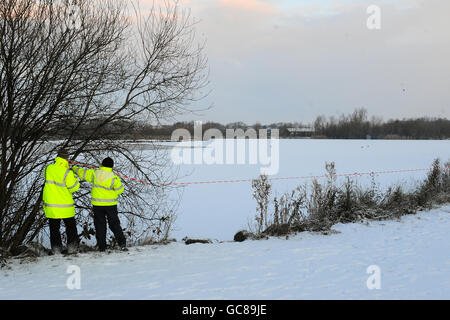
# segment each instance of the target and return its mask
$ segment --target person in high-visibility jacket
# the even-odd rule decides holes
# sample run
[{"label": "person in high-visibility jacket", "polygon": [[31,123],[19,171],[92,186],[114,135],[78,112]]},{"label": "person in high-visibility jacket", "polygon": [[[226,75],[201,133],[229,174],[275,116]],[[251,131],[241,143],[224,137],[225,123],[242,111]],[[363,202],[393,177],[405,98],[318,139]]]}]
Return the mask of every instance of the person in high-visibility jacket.
[{"label": "person in high-visibility jacket", "polygon": [[67,238],[67,249],[68,253],[75,253],[78,249],[79,240],[75,218],[75,206],[72,194],[80,189],[79,181],[69,167],[68,160],[69,154],[64,148],[58,152],[58,154],[53,164],[46,166],[43,173],[45,181],[43,189],[43,208],[46,218],[48,218],[50,231],[50,241],[53,253],[56,254],[62,252],[62,244],[60,230],[60,224],[61,220],[65,223]]},{"label": "person in high-visibility jacket", "polygon": [[119,195],[123,193],[124,187],[120,178],[113,171],[114,161],[108,157],[102,161],[102,166],[98,169],[90,169],[74,166],[73,169],[77,174],[79,178],[92,184],[91,197],[91,202],[93,206],[94,219],[94,223],[96,234],[97,245],[100,251],[105,251],[106,247],[106,237],[107,229],[106,222],[108,222],[109,227],[113,233],[120,248],[126,251],[126,240],[122,230],[118,216],[117,204]]}]

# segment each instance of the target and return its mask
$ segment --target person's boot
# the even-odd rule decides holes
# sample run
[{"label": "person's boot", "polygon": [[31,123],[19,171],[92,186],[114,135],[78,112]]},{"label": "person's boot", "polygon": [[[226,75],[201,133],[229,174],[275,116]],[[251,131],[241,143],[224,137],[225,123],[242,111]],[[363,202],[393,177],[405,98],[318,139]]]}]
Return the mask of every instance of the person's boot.
[{"label": "person's boot", "polygon": [[127,247],[126,246],[126,241],[122,241],[124,242],[118,243],[119,249],[121,251],[128,251]]},{"label": "person's boot", "polygon": [[54,246],[53,248],[52,246],[51,253],[53,255],[60,255],[62,252],[62,248],[58,246]]},{"label": "person's boot", "polygon": [[67,252],[69,255],[78,253],[78,245],[73,243],[67,246]]}]

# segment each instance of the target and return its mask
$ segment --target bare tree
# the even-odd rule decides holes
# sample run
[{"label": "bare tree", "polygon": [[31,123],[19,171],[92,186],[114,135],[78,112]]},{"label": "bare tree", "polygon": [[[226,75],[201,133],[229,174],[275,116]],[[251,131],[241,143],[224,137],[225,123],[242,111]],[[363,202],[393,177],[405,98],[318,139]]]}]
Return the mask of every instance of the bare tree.
[{"label": "bare tree", "polygon": [[[125,134],[128,128],[124,124],[140,120],[155,124],[189,110],[190,103],[202,98],[201,89],[207,85],[207,61],[203,53],[204,45],[196,40],[194,19],[174,1],[156,2],[146,12],[135,3],[119,0],[3,0],[0,4],[0,153],[0,246],[8,250],[36,238],[45,223],[41,209],[42,169],[53,159],[56,149],[64,147],[70,150],[75,160],[96,164],[106,155],[113,156],[119,161],[115,167],[152,184],[126,183],[127,190],[120,207],[128,220],[128,232],[139,226],[144,233],[151,231],[157,237],[167,236],[177,203],[169,201],[167,184],[174,178],[168,174],[165,154],[155,146],[151,152],[138,152],[128,145],[116,139],[117,135]],[[88,235],[89,192],[86,188],[77,196],[78,213],[84,229]]]}]

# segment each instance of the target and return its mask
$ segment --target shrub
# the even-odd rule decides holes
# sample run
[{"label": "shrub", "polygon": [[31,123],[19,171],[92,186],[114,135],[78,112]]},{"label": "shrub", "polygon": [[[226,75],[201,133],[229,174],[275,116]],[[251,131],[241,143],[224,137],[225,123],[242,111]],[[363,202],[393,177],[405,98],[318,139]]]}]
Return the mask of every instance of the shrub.
[{"label": "shrub", "polygon": [[[261,176],[251,184],[254,190],[253,197],[257,200],[256,233],[251,233],[253,240],[267,236],[282,236],[293,232],[314,231],[328,232],[334,224],[354,222],[362,220],[376,220],[395,219],[407,214],[414,214],[418,210],[431,207],[435,204],[450,203],[450,161],[441,167],[440,160],[436,158],[425,180],[413,192],[405,192],[401,186],[390,187],[384,192],[379,191],[373,174],[370,188],[366,189],[358,185],[348,177],[341,187],[336,186],[336,171],[334,162],[325,164],[327,180],[324,185],[313,179],[310,192],[307,186],[300,186],[278,198],[274,196],[272,218],[268,217],[269,203],[269,197],[272,189],[267,176]],[[240,242],[247,238],[239,237]]]}]

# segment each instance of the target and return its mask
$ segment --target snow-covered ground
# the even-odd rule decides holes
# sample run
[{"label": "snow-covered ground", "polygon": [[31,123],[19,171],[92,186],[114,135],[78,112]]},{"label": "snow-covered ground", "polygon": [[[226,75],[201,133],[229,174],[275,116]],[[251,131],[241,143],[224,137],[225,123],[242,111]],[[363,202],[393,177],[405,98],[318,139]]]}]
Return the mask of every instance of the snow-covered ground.
[{"label": "snow-covered ground", "polygon": [[[133,247],[129,252],[80,254],[76,257],[41,257],[37,262],[21,264],[17,261],[12,262],[10,270],[0,269],[0,299],[450,299],[450,205],[441,208],[404,217],[399,221],[372,222],[367,225],[355,223],[334,226],[340,233],[328,235],[308,233],[301,233],[287,240],[283,238],[238,243],[230,242],[186,245],[178,242],[163,246]],[[379,270],[380,289],[368,290],[367,279],[373,275],[367,273],[367,267],[376,265]],[[67,274],[70,265],[79,267],[80,289],[68,289],[66,285],[68,278],[77,274]]]}]

